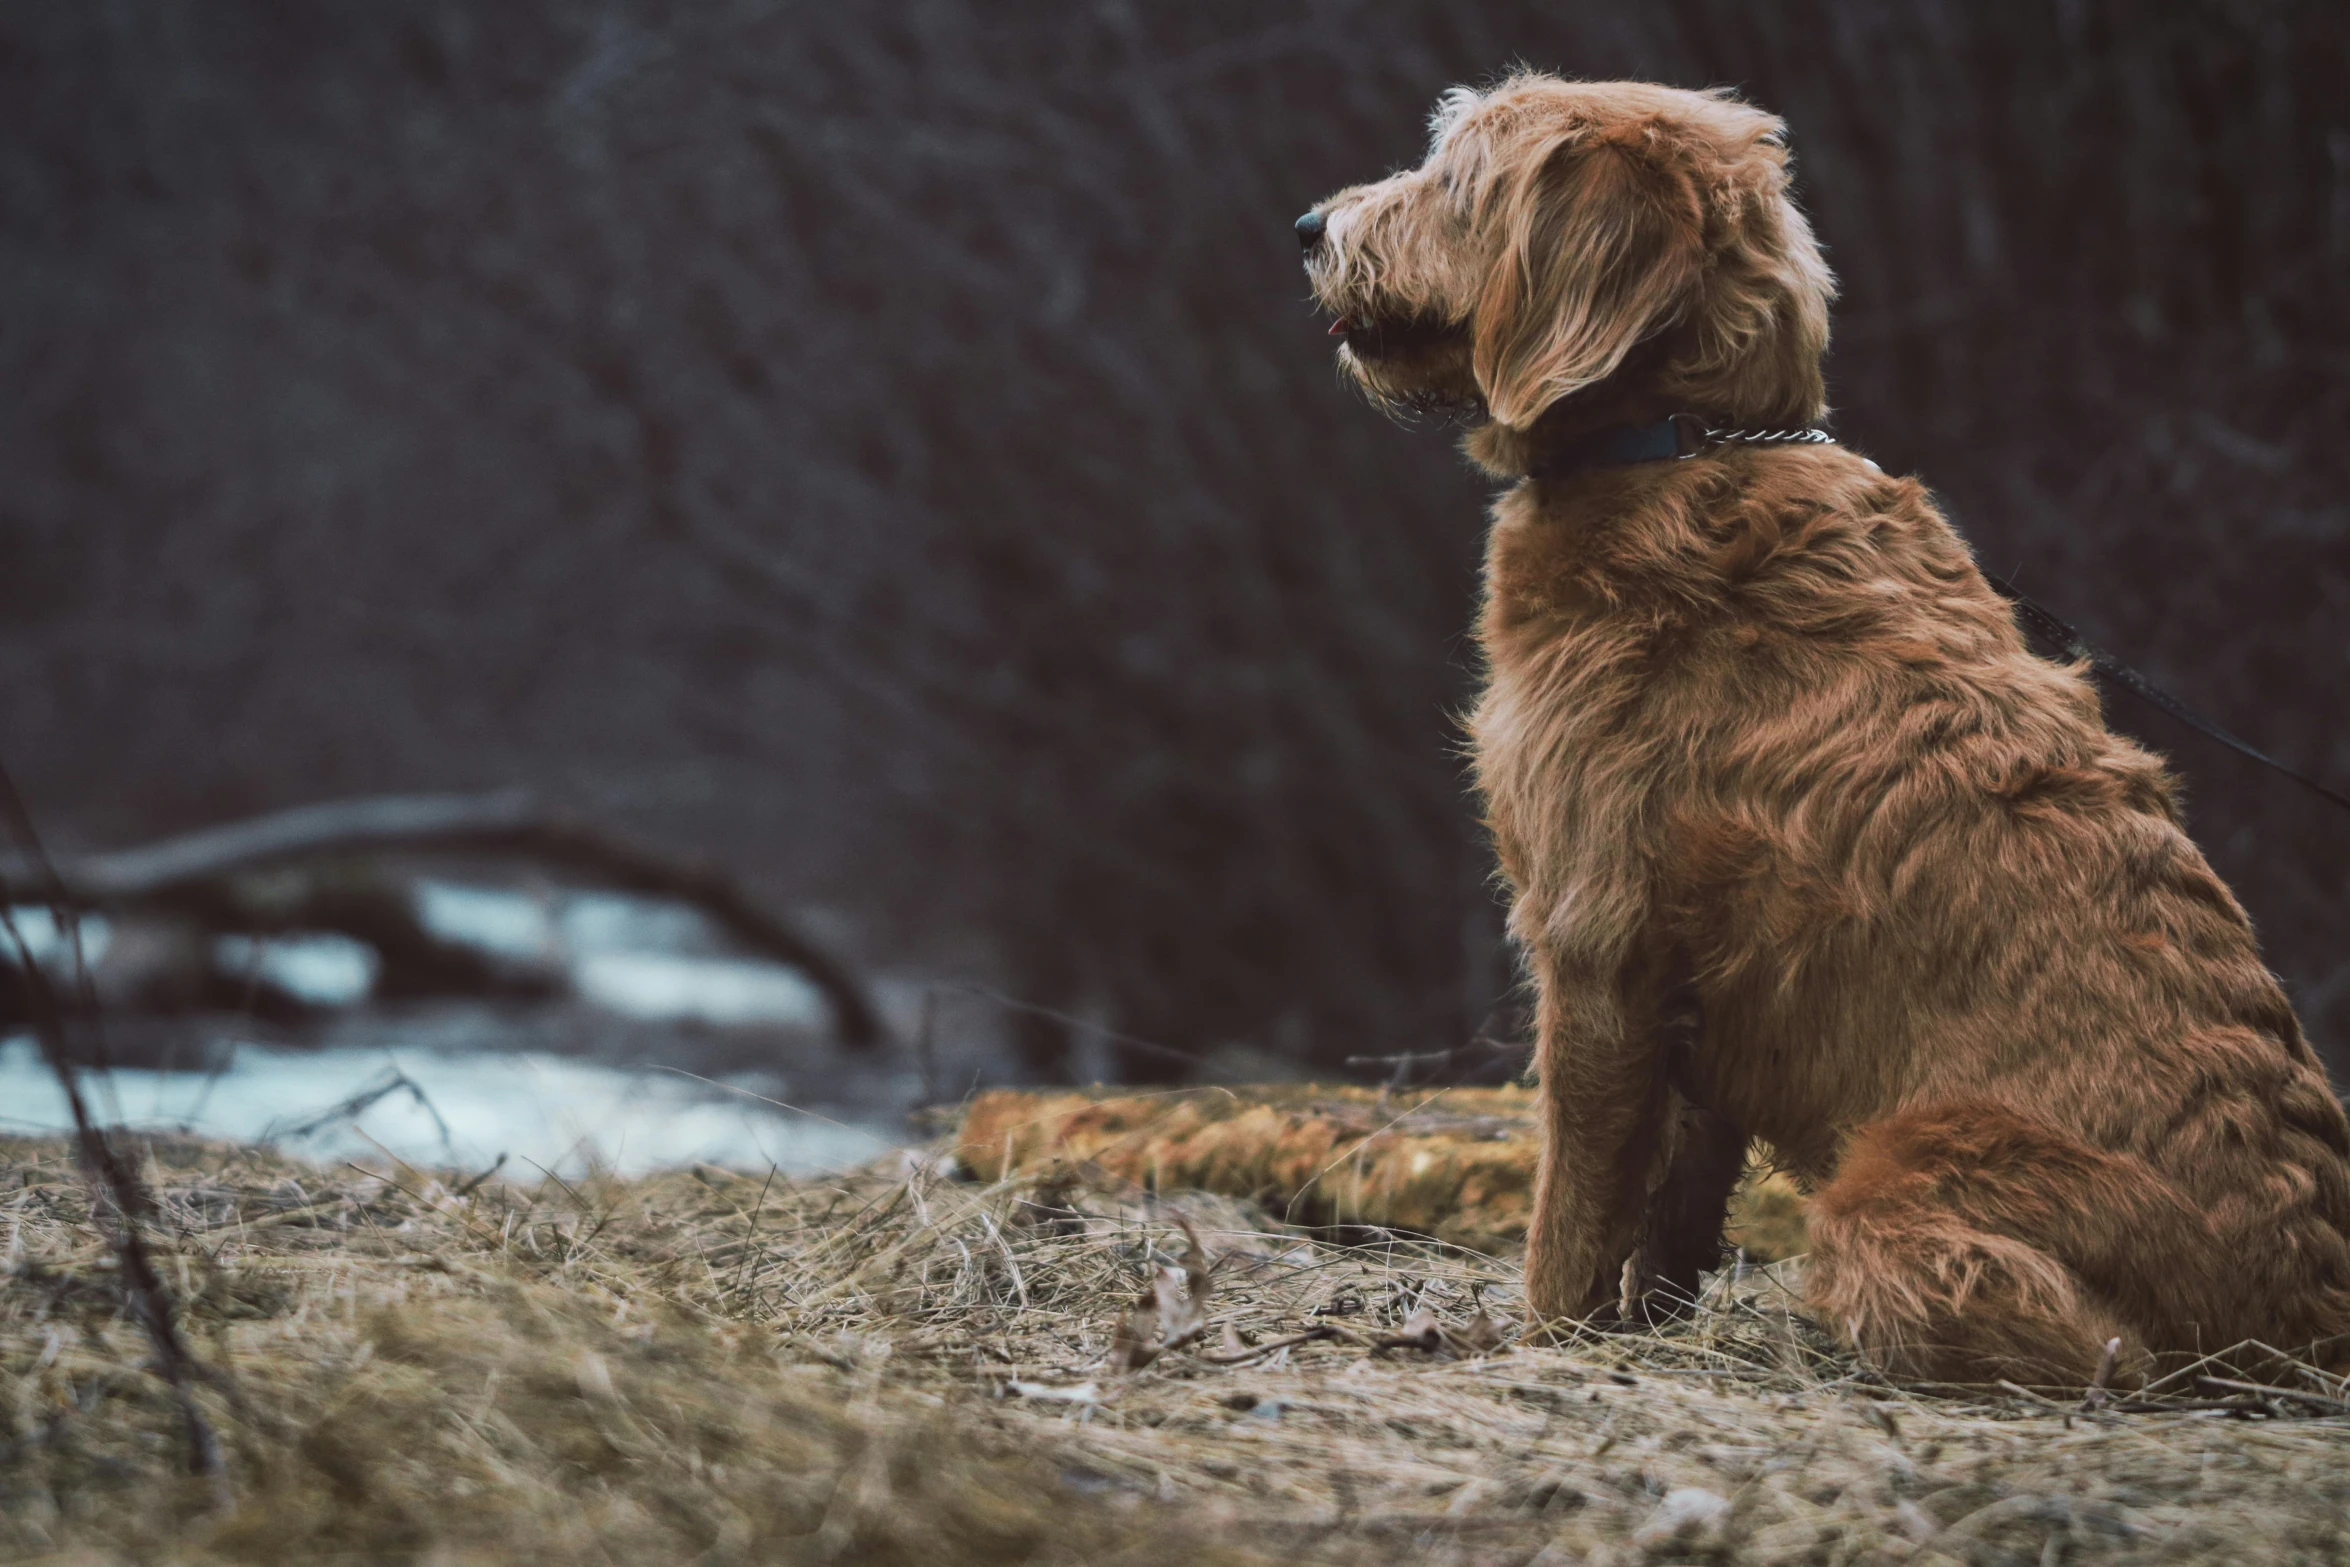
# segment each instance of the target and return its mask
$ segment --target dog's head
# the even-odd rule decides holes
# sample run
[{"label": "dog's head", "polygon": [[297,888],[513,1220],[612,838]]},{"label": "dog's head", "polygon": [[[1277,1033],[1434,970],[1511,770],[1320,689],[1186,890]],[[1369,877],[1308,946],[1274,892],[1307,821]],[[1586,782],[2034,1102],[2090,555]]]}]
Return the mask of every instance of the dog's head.
[{"label": "dog's head", "polygon": [[1699,93],[1639,83],[1581,83],[1522,73],[1487,91],[1452,90],[1433,114],[1429,155],[1419,167],[1333,195],[1297,223],[1313,294],[1335,317],[1342,366],[1377,400],[1392,407],[1472,405],[1503,430],[1520,433],[1570,398],[1596,422],[1688,411],[1728,425],[1805,425],[1823,413],[1822,359],[1833,283],[1806,222],[1789,198],[1783,122],[1722,92]]}]

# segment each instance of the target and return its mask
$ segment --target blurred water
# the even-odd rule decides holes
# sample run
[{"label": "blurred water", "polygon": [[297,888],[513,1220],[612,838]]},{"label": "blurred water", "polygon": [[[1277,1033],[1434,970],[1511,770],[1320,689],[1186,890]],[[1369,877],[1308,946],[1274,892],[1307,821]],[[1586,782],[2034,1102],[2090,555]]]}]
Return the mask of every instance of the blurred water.
[{"label": "blurred water", "polygon": [[[767,1025],[822,1030],[830,1023],[830,1008],[822,992],[796,970],[766,959],[731,955],[724,937],[698,910],[672,901],[566,888],[534,892],[424,878],[414,884],[419,920],[436,936],[509,960],[547,964],[566,979],[574,994],[594,1005],[633,1019],[736,1027]],[[257,978],[309,1005],[332,1009],[358,1006],[372,995],[382,965],[372,946],[342,934],[304,931],[269,936],[223,935],[214,942],[214,964],[222,974]],[[58,974],[69,969],[71,954],[47,908],[20,905],[9,912],[36,962]],[[110,945],[111,927],[104,915],[81,920],[83,958],[94,969]],[[15,956],[0,943],[0,964]]]},{"label": "blurred water", "polygon": [[582,999],[620,1014],[648,1020],[697,1021],[723,1027],[767,1023],[822,1029],[830,1014],[824,995],[797,972],[776,964],[752,960],[703,959],[656,953],[607,953],[576,958],[571,971],[573,987]]},{"label": "blurred water", "polygon": [[606,892],[551,890],[544,894],[426,879],[416,883],[418,917],[434,934],[510,959],[551,962],[567,971],[572,990],[585,1001],[631,1018],[737,1027],[761,1024],[823,1029],[831,1014],[823,993],[797,971],[772,961],[726,955],[724,938],[699,911],[679,903]]},{"label": "blurred water", "polygon": [[[576,1001],[502,1007],[461,1001],[387,1008],[370,1004],[382,963],[371,945],[328,931],[217,938],[212,961],[222,974],[257,977],[325,1012],[301,1027],[307,1050],[222,1040],[214,1024],[180,1023],[179,1071],[127,1068],[85,1079],[96,1110],[135,1129],[176,1130],[233,1140],[273,1139],[292,1152],[330,1162],[388,1151],[410,1162],[480,1168],[506,1153],[510,1175],[536,1166],[569,1174],[596,1162],[629,1173],[692,1161],[803,1172],[849,1165],[885,1152],[910,1089],[893,1063],[838,1060],[826,1045],[831,1013],[823,994],[794,968],[740,954],[698,910],[670,901],[552,885],[496,886],[427,878],[413,882],[419,919],[439,937],[560,976]],[[57,1132],[70,1125],[63,1095],[29,1040],[0,1042],[0,1132]],[[56,973],[70,968],[69,944],[43,908],[11,910],[34,959]],[[778,1072],[788,1066],[796,1083],[817,1082],[844,1120],[763,1104],[749,1089],[782,1097]],[[763,1069],[722,1087],[639,1061],[693,1064],[714,1075],[742,1066]],[[107,921],[90,915],[81,930],[85,958],[95,967],[110,943]],[[133,1017],[117,1025],[121,1041],[143,1022]]]},{"label": "blurred water", "polygon": [[[596,1164],[628,1174],[690,1162],[801,1173],[846,1167],[886,1152],[892,1141],[871,1127],[847,1126],[658,1069],[627,1069],[532,1051],[468,1053],[382,1048],[285,1051],[242,1044],[226,1070],[214,1075],[129,1069],[84,1078],[95,1111],[131,1127],[243,1140],[275,1136],[287,1151],[322,1161],[377,1156],[380,1149],[417,1164],[479,1169],[506,1153],[509,1176],[532,1178],[534,1166],[568,1176]],[[0,1043],[0,1132],[54,1133],[71,1126],[64,1096],[29,1039]],[[393,1080],[406,1082],[350,1115],[326,1114],[343,1102]]]},{"label": "blurred water", "polygon": [[[35,963],[49,970],[69,970],[73,954],[65,937],[67,927],[59,924],[47,907],[35,905],[11,905],[7,917]],[[85,914],[78,921],[83,961],[93,966],[103,958],[111,938],[111,923],[103,914]],[[14,942],[0,936],[0,961],[12,965],[19,961]]]},{"label": "blurred water", "polygon": [[223,973],[257,978],[310,1005],[324,1007],[352,1006],[365,1000],[373,991],[382,963],[373,946],[348,936],[332,933],[305,933],[292,936],[255,937],[236,934],[220,936],[214,942],[214,963]]},{"label": "blurred water", "polygon": [[463,943],[512,959],[528,960],[550,957],[556,952],[555,921],[547,900],[503,889],[419,878],[414,884],[418,917],[427,928],[446,940]]}]

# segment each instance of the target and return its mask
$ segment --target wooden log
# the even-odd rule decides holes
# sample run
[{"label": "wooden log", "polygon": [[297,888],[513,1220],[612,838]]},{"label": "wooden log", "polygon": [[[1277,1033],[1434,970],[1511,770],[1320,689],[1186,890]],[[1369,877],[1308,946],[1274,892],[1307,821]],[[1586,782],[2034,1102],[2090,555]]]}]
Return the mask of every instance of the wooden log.
[{"label": "wooden log", "polygon": [[[1110,1089],[1052,1092],[993,1091],[976,1097],[964,1116],[955,1151],[959,1164],[982,1180],[1084,1165],[1158,1191],[1201,1190],[1256,1200],[1278,1219],[1309,1225],[1367,1225],[1412,1231],[1480,1251],[1503,1252],[1524,1244],[1538,1147],[1532,1090],[1520,1087],[1384,1091],[1365,1087],[1273,1084],[1134,1093]],[[1758,1262],[1802,1252],[1802,1195],[1785,1179],[1754,1161],[1733,1205],[1728,1240]]]}]

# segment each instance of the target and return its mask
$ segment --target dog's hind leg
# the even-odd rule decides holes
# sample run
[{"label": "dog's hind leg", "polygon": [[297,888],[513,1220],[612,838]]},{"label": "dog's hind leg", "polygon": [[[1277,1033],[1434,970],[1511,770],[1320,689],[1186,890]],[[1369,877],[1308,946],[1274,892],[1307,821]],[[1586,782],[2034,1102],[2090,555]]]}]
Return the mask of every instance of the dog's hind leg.
[{"label": "dog's hind leg", "polygon": [[1744,1170],[1748,1137],[1743,1126],[1671,1092],[1659,1175],[1649,1197],[1640,1240],[1623,1269],[1620,1314],[1627,1322],[1651,1325],[1684,1315],[1695,1303],[1704,1272],[1720,1264],[1728,1203]]},{"label": "dog's hind leg", "polygon": [[2142,1372],[2147,1351],[2193,1341],[2196,1318],[2216,1323],[2223,1309],[2197,1297],[2218,1274],[2212,1233],[2202,1214],[2155,1169],[2136,1157],[2099,1150],[2001,1104],[1975,1102],[1907,1112],[1862,1128],[1808,1215],[1813,1246],[1806,1291],[1815,1312],[1854,1343],[1879,1370],[1902,1379],[1970,1383],[2008,1380],[2043,1386],[2083,1386],[2093,1378],[2107,1340],[2122,1340],[2122,1383]]}]

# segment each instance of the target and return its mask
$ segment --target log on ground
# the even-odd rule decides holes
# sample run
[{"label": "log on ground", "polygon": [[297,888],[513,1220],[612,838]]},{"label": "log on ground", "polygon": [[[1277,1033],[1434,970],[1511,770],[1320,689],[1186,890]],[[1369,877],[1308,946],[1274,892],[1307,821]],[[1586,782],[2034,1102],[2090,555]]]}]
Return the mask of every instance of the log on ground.
[{"label": "log on ground", "polygon": [[[999,1090],[977,1096],[965,1113],[955,1150],[959,1164],[982,1181],[1087,1166],[1156,1191],[1202,1190],[1257,1201],[1276,1219],[1307,1226],[1371,1226],[1414,1232],[1482,1252],[1503,1252],[1524,1244],[1538,1149],[1533,1091],[1523,1087],[1424,1089],[1393,1092],[1358,1086],[1263,1084],[1138,1093],[1110,1089],[1034,1092]],[[1805,1251],[1802,1193],[1758,1149],[1731,1206],[1725,1242],[1766,1263]]]}]

